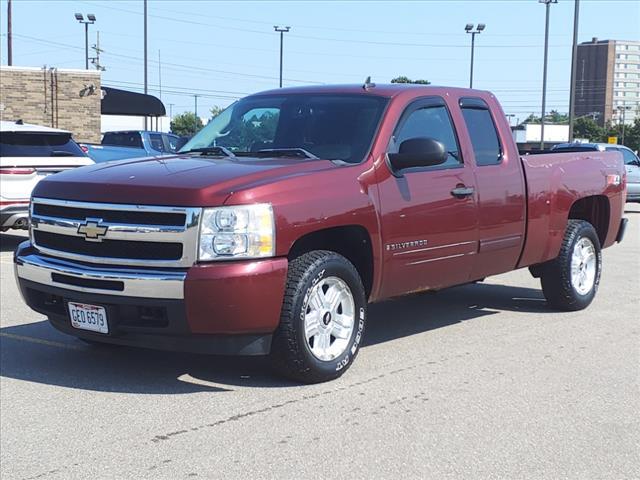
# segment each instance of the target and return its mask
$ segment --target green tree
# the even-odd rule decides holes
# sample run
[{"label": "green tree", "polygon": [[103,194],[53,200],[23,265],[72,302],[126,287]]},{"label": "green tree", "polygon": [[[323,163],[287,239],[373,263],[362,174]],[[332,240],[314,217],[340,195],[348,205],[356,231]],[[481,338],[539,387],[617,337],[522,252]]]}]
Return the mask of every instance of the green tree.
[{"label": "green tree", "polygon": [[591,118],[587,116],[576,118],[574,125],[574,138],[581,139],[586,139],[592,142],[598,142],[603,141],[605,134],[605,129],[601,127]]},{"label": "green tree", "polygon": [[551,110],[545,117],[545,122],[556,124],[569,124],[569,118],[568,114],[562,114],[555,110]]},{"label": "green tree", "polygon": [[540,117],[537,116],[533,114],[531,114],[521,123],[526,124],[540,124]]},{"label": "green tree", "polygon": [[225,110],[225,108],[215,105],[210,109],[211,117],[210,121],[211,120],[215,119],[217,116]]},{"label": "green tree", "polygon": [[426,81],[428,80],[420,79],[412,80],[405,76],[399,76],[393,79],[392,78],[391,83],[416,84],[428,85],[432,82]]},{"label": "green tree", "polygon": [[625,129],[625,139],[624,144],[628,147],[635,151],[640,151],[640,117],[636,117],[634,123],[631,125],[627,125]]},{"label": "green tree", "polygon": [[170,128],[173,133],[180,136],[191,136],[198,132],[203,126],[201,119],[192,112],[185,112],[174,117],[170,124]]}]

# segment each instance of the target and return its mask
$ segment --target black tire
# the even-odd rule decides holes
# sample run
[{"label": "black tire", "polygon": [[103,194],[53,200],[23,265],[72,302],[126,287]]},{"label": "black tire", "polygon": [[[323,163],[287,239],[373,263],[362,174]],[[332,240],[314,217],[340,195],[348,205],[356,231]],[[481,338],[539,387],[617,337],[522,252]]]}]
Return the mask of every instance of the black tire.
[{"label": "black tire", "polygon": [[[367,304],[364,287],[356,268],[344,257],[334,252],[317,250],[307,253],[290,262],[279,326],[274,335],[271,351],[272,364],[279,373],[291,379],[305,383],[317,383],[332,380],[339,377],[348,369],[355,359],[363,338],[367,312]],[[346,284],[353,298],[354,310],[353,328],[346,347],[343,353],[330,360],[320,360],[313,353],[305,335],[304,320],[313,287],[325,278],[336,277]]]},{"label": "black tire", "polygon": [[[595,296],[599,285],[602,265],[601,247],[596,231],[590,223],[582,220],[569,220],[559,255],[555,260],[544,264],[540,276],[543,293],[549,305],[557,309],[567,311],[576,311],[584,309],[591,303]],[[572,257],[576,244],[583,238],[587,238],[594,246],[596,259],[595,264],[595,276],[592,287],[585,293],[580,293],[574,286],[571,280],[571,269]]]}]

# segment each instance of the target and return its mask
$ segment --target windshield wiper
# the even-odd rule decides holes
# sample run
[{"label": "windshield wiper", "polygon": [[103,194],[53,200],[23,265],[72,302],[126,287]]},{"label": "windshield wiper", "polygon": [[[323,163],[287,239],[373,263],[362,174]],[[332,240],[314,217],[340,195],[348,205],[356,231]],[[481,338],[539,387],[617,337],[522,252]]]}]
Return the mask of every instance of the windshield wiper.
[{"label": "windshield wiper", "polygon": [[76,156],[74,153],[66,151],[60,150],[53,150],[50,152],[50,156],[55,157],[72,156]]},{"label": "windshield wiper", "polygon": [[289,156],[299,157],[311,159],[318,159],[318,157],[303,148],[295,147],[289,148],[282,148],[264,149],[258,150],[258,154],[267,154],[271,156],[277,157],[282,156],[282,157]]},{"label": "windshield wiper", "polygon": [[235,158],[235,154],[231,151],[224,147],[220,146],[212,146],[210,147],[195,148],[193,149],[179,152],[180,154],[191,153],[201,153],[202,155],[206,155],[223,156]]}]

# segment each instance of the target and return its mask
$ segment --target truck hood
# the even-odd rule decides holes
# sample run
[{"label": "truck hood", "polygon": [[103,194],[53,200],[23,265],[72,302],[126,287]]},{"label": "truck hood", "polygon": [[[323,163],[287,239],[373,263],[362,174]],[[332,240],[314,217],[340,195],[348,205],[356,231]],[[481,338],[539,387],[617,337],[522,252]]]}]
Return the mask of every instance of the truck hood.
[{"label": "truck hood", "polygon": [[233,159],[186,155],[178,155],[167,157],[142,158],[103,163],[75,169],[50,176],[39,183],[32,196],[67,200],[110,203],[122,203],[148,205],[190,206],[220,206],[231,193],[291,177],[337,168],[331,161],[284,158],[262,158],[242,157]]}]

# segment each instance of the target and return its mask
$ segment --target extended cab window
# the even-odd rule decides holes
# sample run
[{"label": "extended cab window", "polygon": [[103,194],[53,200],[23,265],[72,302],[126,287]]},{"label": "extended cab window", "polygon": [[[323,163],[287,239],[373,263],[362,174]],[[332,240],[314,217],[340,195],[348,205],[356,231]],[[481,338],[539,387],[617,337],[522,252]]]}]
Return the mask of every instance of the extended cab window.
[{"label": "extended cab window", "polygon": [[461,165],[462,161],[458,152],[458,146],[453,126],[448,112],[445,106],[433,106],[429,107],[420,108],[412,112],[400,125],[398,130],[394,136],[390,148],[390,152],[397,152],[399,147],[403,141],[414,138],[425,137],[432,138],[442,143],[449,153],[447,161],[443,164],[428,168],[456,167]]},{"label": "extended cab window", "polygon": [[164,151],[164,146],[161,134],[150,134],[149,136],[150,144],[151,148],[152,148],[157,151],[162,152]]},{"label": "extended cab window", "polygon": [[481,99],[461,99],[461,105],[462,111],[467,129],[469,133],[475,157],[476,165],[481,166],[496,165],[501,163],[502,159],[502,150],[496,128],[487,105]]}]

